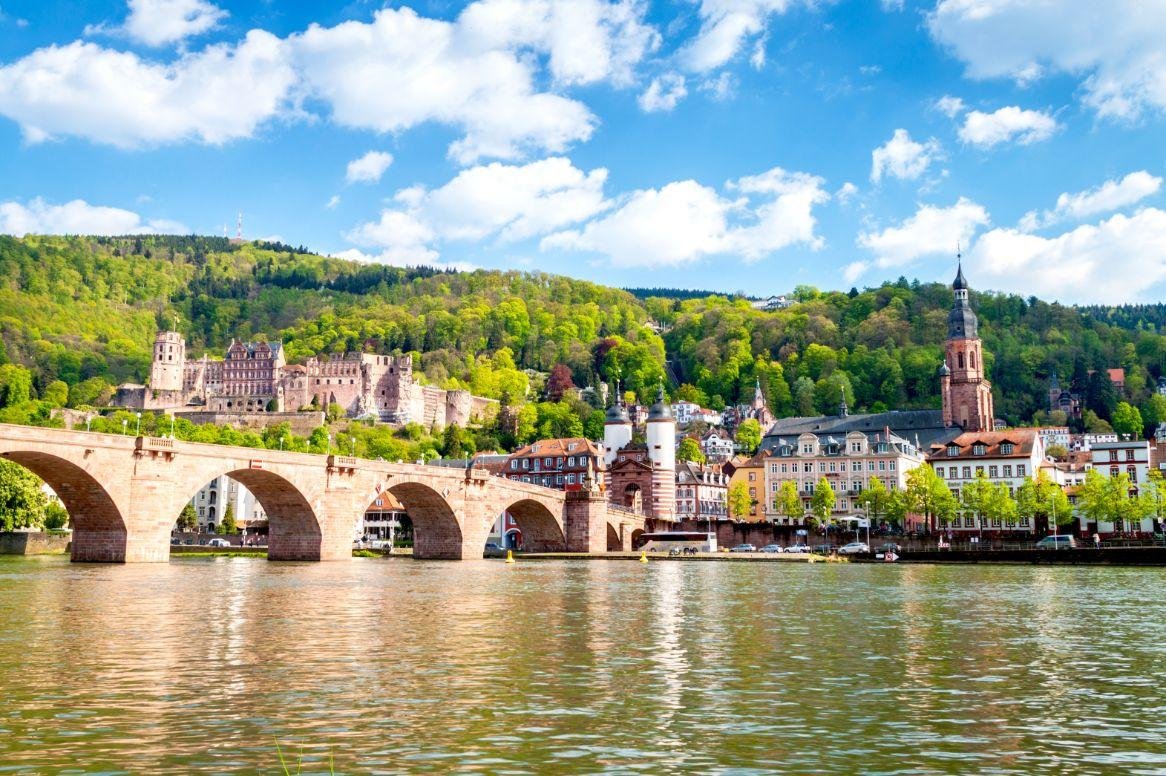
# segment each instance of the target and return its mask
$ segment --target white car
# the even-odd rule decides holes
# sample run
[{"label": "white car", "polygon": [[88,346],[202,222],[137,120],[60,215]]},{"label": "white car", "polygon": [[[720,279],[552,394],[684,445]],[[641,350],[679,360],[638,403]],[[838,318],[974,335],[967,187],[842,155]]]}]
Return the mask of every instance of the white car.
[{"label": "white car", "polygon": [[224,538],[216,537],[211,539],[207,542],[207,546],[214,547],[230,547],[231,545],[229,541]]},{"label": "white car", "polygon": [[865,554],[870,552],[869,546],[863,542],[852,542],[838,548],[837,552],[840,555],[846,555]]},{"label": "white car", "polygon": [[810,552],[810,548],[808,546],[800,544],[793,544],[795,545],[790,545],[784,548],[783,552],[788,553],[806,553]]}]

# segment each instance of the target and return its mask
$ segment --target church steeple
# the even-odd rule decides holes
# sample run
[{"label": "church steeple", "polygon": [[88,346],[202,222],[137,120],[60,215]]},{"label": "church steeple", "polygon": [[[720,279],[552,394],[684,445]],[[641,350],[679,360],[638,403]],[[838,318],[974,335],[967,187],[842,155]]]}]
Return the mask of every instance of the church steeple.
[{"label": "church steeple", "polygon": [[954,295],[953,305],[948,317],[948,339],[964,338],[973,339],[978,336],[978,319],[968,303],[968,284],[962,272],[962,264],[957,253],[957,275],[952,284]]},{"label": "church steeple", "polygon": [[994,426],[994,406],[990,383],[985,379],[981,340],[978,335],[978,320],[970,305],[968,297],[969,286],[962,270],[961,258],[957,252],[957,274],[952,284],[954,295],[953,304],[948,316],[948,333],[945,343],[945,361],[939,372],[941,387],[944,422],[971,431],[991,431]]}]

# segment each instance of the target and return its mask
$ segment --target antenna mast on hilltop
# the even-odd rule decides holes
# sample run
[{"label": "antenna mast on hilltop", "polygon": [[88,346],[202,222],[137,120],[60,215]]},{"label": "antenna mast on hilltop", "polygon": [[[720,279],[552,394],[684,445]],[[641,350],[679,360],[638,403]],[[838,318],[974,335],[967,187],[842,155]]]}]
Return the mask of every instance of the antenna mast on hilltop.
[{"label": "antenna mast on hilltop", "polygon": [[243,215],[242,211],[238,211],[237,222],[236,239],[243,240]]}]

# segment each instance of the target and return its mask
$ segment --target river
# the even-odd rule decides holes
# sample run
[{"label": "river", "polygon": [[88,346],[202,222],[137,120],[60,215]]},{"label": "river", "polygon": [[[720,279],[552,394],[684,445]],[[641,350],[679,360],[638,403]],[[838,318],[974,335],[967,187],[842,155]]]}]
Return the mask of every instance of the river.
[{"label": "river", "polygon": [[276,741],[294,773],[300,755],[305,773],[327,772],[330,755],[337,773],[445,772],[848,773],[1162,773],[1166,768],[1166,614],[1161,570],[1134,568],[1010,567],[620,561],[422,562],[403,559],[354,559],[352,563],[282,564],[256,559],[174,559],[168,564],[78,565],[59,558],[0,558],[0,773],[281,773]]}]

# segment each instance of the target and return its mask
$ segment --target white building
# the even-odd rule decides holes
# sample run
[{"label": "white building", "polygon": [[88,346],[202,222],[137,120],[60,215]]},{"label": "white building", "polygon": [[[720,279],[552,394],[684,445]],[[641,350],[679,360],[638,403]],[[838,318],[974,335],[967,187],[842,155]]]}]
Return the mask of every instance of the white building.
[{"label": "white building", "polygon": [[709,430],[702,439],[700,444],[708,462],[713,463],[728,461],[733,457],[736,446],[734,441],[730,435],[722,429],[713,428]]},{"label": "white building", "polygon": [[233,506],[233,512],[236,523],[240,528],[267,520],[265,512],[254,495],[243,485],[225,475],[221,475],[211,481],[196,493],[191,503],[195,509],[199,532],[213,532],[224,518],[228,504]]},{"label": "white building", "polygon": [[1068,426],[1050,426],[1048,427],[1040,427],[1038,431],[1045,449],[1052,445],[1059,445],[1064,447],[1068,450],[1070,448],[1071,436]]},{"label": "white building", "polygon": [[[1037,429],[1022,428],[988,432],[966,432],[947,442],[934,448],[928,459],[939,477],[945,480],[953,494],[959,499],[963,488],[982,474],[989,482],[1006,484],[1013,497],[1027,478],[1036,476],[1044,461],[1044,446]],[[939,527],[956,531],[1009,530],[998,518],[987,525],[980,525],[976,516],[969,513],[957,515],[949,525]],[[1034,531],[1034,526],[1030,515],[1019,515],[1017,527],[1011,530]]]}]

